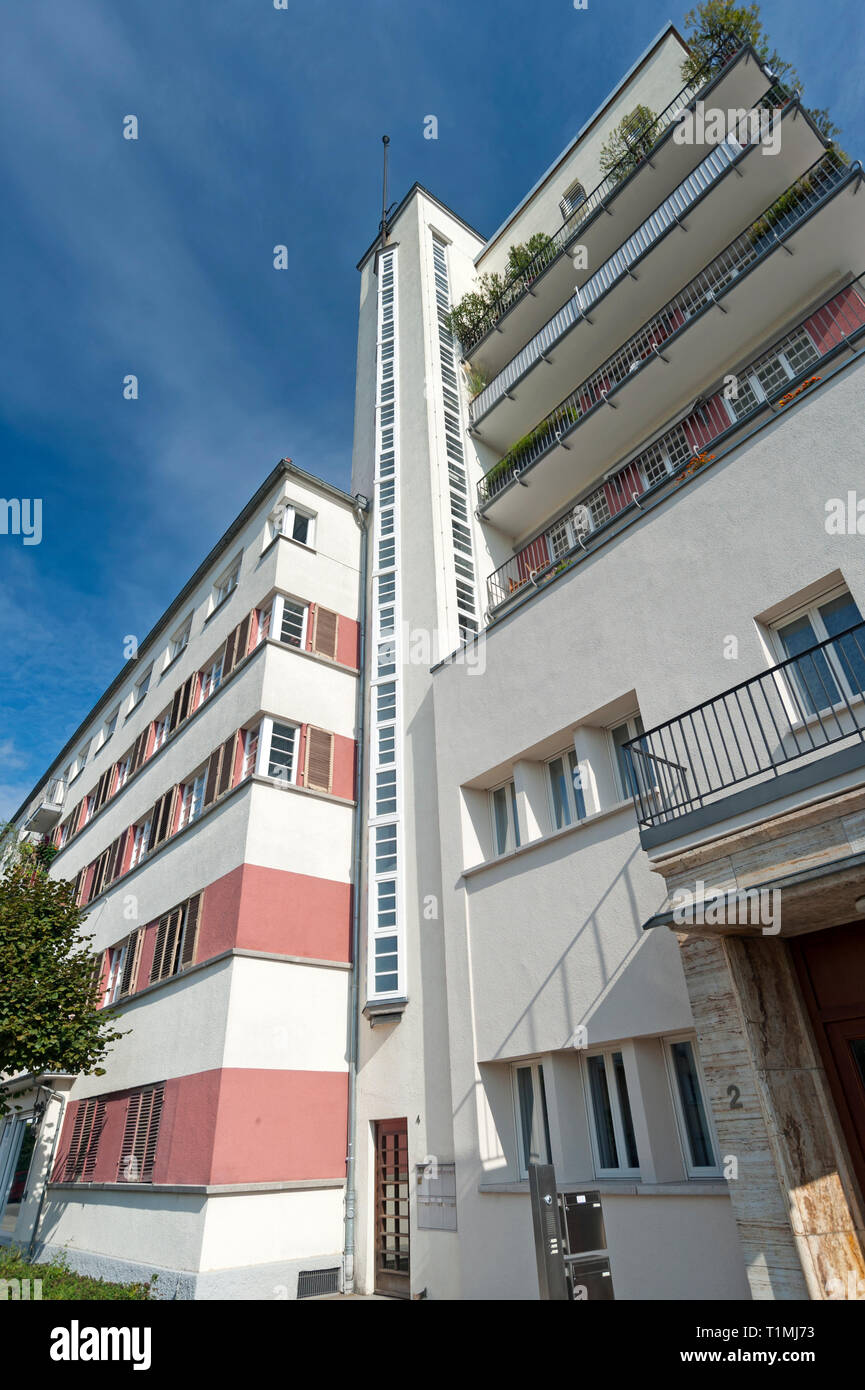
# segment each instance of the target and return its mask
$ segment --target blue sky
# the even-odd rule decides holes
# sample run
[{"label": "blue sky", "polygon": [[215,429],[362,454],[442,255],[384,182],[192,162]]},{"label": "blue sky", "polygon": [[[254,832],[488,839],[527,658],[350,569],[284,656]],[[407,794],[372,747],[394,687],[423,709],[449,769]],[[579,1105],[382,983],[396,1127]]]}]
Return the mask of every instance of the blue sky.
[{"label": "blue sky", "polygon": [[[669,18],[680,25],[686,10],[653,0],[593,0],[579,12],[571,1],[415,0],[288,0],[287,11],[263,0],[31,0],[6,9],[0,69],[0,120],[7,135],[0,160],[6,214],[0,235],[5,330],[0,389],[0,495],[43,500],[43,541],[37,546],[0,534],[0,816],[12,812],[120,668],[125,634],[144,635],[278,459],[285,455],[340,486],[349,484],[359,257],[375,235],[380,209],[380,136],[391,135],[391,198],[396,200],[418,179],[485,235],[494,230]],[[766,0],[762,19],[777,47],[805,79],[806,102],[829,107],[853,158],[865,152],[860,84],[865,56],[865,10],[852,0]],[[271,248],[283,242],[291,249],[293,269],[275,272]],[[125,374],[140,378],[139,400],[122,400]],[[139,140],[121,138],[126,114],[139,117]],[[438,140],[423,139],[424,116],[438,116]]]}]

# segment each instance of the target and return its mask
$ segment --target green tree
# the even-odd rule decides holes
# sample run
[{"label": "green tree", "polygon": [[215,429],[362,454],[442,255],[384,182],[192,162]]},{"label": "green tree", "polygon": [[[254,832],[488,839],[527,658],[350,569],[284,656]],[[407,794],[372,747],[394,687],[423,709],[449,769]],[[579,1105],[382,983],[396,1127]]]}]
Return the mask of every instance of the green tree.
[{"label": "green tree", "polygon": [[[6,1077],[23,1072],[60,1071],[99,1075],[105,1072],[99,1065],[114,1042],[123,1035],[113,1027],[114,1014],[97,1008],[97,985],[94,956],[88,948],[92,937],[80,931],[85,915],[75,901],[74,884],[65,880],[51,878],[48,871],[56,850],[46,845],[19,844],[8,826],[0,841],[4,853],[0,889],[0,1074]],[[0,1115],[9,1108],[3,1088],[0,1084]]]},{"label": "green tree", "polygon": [[[732,34],[752,46],[761,62],[772,70],[788,90],[802,89],[803,84],[795,68],[783,59],[772,44],[762,25],[759,5],[739,6],[731,0],[703,0],[685,16],[684,25],[691,30],[684,35],[691,52],[682,63],[681,73],[684,84],[707,80],[712,73],[703,71],[724,37]],[[834,144],[841,132],[831,119],[826,109],[804,107],[827,141]],[[849,162],[843,151],[839,150],[844,161]],[[718,59],[718,67],[724,62]]]},{"label": "green tree", "polygon": [[611,133],[600,151],[599,160],[600,166],[605,175],[612,176],[616,184],[624,179],[651,149],[657,137],[657,115],[643,104],[638,104],[633,110],[627,113]]}]

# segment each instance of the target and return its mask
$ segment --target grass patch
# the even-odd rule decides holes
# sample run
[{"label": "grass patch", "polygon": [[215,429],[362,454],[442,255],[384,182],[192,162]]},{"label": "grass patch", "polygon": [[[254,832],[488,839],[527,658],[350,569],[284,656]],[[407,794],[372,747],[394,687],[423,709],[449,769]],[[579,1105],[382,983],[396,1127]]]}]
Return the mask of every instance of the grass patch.
[{"label": "grass patch", "polygon": [[64,1256],[60,1256],[46,1263],[31,1263],[18,1248],[0,1246],[0,1280],[29,1280],[31,1302],[36,1292],[33,1281],[41,1280],[41,1300],[66,1301],[118,1300],[150,1300],[150,1283],[116,1283],[80,1274],[70,1269]]}]

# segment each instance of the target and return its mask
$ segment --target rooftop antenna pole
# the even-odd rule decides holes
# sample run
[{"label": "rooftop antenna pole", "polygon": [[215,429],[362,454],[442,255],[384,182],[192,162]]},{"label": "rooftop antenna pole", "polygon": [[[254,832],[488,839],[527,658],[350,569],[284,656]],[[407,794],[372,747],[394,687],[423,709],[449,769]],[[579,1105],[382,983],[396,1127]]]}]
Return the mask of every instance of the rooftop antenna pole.
[{"label": "rooftop antenna pole", "polygon": [[382,137],[383,148],[383,184],[382,207],[381,234],[381,251],[385,249],[387,241],[387,183],[388,161],[388,146],[391,140],[387,134]]}]

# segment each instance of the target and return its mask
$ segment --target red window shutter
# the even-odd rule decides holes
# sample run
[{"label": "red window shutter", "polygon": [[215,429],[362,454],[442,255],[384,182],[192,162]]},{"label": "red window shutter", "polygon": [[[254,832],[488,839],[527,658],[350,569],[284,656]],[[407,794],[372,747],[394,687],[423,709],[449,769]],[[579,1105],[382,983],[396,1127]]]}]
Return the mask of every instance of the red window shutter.
[{"label": "red window shutter", "polygon": [[315,608],[312,650],[331,659],[336,659],[339,615],[317,604]]},{"label": "red window shutter", "polygon": [[85,1111],[87,1102],[77,1102],[72,1119],[72,1127],[69,1150],[63,1166],[62,1181],[75,1181],[76,1160],[81,1143],[81,1135],[83,1130]]},{"label": "red window shutter", "polygon": [[307,732],[304,782],[307,788],[330,792],[332,788],[333,734],[309,725]]},{"label": "red window shutter", "polygon": [[190,898],[185,906],[184,918],[183,937],[180,960],[180,969],[185,969],[192,965],[195,960],[199,925],[201,912],[202,894],[197,894]]}]

